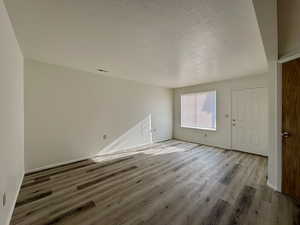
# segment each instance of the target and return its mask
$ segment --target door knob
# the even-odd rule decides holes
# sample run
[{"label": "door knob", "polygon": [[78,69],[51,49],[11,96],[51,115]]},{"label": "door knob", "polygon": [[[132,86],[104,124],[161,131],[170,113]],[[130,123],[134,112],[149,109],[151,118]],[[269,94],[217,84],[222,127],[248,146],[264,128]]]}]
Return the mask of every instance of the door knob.
[{"label": "door knob", "polygon": [[291,135],[287,132],[284,132],[281,134],[283,138],[287,138]]}]

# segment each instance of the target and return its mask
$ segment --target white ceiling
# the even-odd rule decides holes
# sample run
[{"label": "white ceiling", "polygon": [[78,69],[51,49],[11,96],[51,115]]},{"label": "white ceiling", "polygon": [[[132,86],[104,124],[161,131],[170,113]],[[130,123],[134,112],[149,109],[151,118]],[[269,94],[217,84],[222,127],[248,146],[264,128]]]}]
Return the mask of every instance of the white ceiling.
[{"label": "white ceiling", "polygon": [[113,0],[28,0],[24,1],[16,0],[7,0],[6,5],[16,30],[17,37],[23,50],[25,57],[95,73],[97,68],[102,68],[109,71],[105,75],[118,77],[166,87],[179,87],[263,73],[267,71],[267,62],[253,6],[251,0]]}]

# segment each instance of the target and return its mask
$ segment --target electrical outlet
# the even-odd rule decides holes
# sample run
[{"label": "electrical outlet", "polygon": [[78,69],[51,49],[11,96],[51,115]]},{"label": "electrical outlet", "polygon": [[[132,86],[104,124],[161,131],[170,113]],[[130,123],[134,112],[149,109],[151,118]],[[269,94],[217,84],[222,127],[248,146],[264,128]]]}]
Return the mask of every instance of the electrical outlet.
[{"label": "electrical outlet", "polygon": [[6,199],[7,201],[6,197],[6,193],[4,191],[2,198],[2,206],[5,207],[6,203]]}]

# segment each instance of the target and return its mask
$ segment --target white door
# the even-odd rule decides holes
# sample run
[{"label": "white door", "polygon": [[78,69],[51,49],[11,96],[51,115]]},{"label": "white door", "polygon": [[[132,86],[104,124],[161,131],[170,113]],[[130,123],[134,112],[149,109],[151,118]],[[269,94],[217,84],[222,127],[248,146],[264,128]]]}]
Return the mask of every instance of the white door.
[{"label": "white door", "polygon": [[238,150],[261,155],[268,156],[268,103],[267,88],[252,88],[254,89],[234,90],[232,92],[232,119],[231,123],[232,129],[231,128],[232,136],[232,149]]}]

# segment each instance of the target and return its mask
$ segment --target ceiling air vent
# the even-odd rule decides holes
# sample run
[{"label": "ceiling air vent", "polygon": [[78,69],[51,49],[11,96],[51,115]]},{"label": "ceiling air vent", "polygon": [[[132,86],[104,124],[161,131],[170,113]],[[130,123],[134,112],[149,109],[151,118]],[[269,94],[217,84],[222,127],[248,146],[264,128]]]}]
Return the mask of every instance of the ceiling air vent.
[{"label": "ceiling air vent", "polygon": [[109,71],[102,69],[101,69],[97,69],[98,72],[104,72],[105,73]]}]

